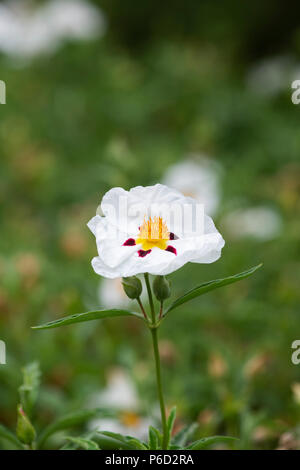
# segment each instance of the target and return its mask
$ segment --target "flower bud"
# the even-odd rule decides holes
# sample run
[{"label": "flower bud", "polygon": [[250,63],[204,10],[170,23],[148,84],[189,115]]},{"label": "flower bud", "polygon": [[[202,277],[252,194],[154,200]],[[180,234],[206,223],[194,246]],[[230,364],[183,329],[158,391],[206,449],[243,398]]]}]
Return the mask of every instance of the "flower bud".
[{"label": "flower bud", "polygon": [[171,294],[170,285],[169,281],[163,276],[157,275],[153,282],[153,290],[156,297],[161,302],[168,298]]},{"label": "flower bud", "polygon": [[136,276],[132,276],[130,277],[122,278],[122,282],[123,288],[127,296],[131,299],[138,299],[140,296],[142,292],[142,284],[140,280]]},{"label": "flower bud", "polygon": [[35,439],[36,435],[35,430],[29,419],[23,410],[22,406],[20,404],[18,407],[17,426],[16,433],[21,442],[28,445],[32,444]]}]

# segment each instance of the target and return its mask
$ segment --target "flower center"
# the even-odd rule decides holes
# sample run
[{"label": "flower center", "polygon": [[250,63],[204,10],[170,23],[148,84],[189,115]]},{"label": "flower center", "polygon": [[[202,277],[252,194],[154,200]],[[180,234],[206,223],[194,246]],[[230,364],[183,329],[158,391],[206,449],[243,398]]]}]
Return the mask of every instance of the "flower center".
[{"label": "flower center", "polygon": [[136,413],[128,411],[125,411],[121,414],[120,419],[121,423],[127,427],[134,427],[132,428],[138,427],[138,426],[140,423],[140,418]]},{"label": "flower center", "polygon": [[139,229],[139,235],[136,241],[137,244],[141,244],[144,251],[150,250],[154,247],[157,247],[163,250],[167,249],[168,242],[170,238],[170,234],[168,228],[166,224],[161,217],[150,217],[147,221],[145,218],[143,223]]}]

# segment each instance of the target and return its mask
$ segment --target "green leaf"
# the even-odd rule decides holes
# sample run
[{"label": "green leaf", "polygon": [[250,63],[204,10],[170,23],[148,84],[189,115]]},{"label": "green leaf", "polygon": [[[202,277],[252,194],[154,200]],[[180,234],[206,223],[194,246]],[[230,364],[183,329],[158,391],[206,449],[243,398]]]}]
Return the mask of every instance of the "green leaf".
[{"label": "green leaf", "polygon": [[146,450],[147,448],[142,442],[133,437],[129,436],[124,436],[120,434],[107,431],[99,431],[97,434],[98,438],[96,439],[102,449],[107,450],[116,450],[120,449],[131,450]]},{"label": "green leaf", "polygon": [[150,439],[150,431],[151,429],[151,434],[155,434],[156,436],[157,445],[156,449],[161,449],[162,445],[163,436],[162,435],[160,431],[154,427],[153,426],[149,426],[149,441]]},{"label": "green leaf", "polygon": [[194,442],[185,448],[188,450],[198,450],[205,449],[210,446],[217,443],[231,443],[238,440],[239,439],[227,436],[210,436],[212,437],[203,438]]},{"label": "green leaf", "polygon": [[209,281],[204,283],[197,287],[189,291],[185,294],[173,302],[166,311],[165,315],[172,310],[185,303],[197,297],[217,288],[237,282],[250,276],[263,265],[260,264],[248,270],[238,274],[221,279]]},{"label": "green leaf", "polygon": [[156,431],[151,425],[149,428],[148,434],[149,432],[149,438],[148,443],[150,451],[151,450],[157,450],[158,446],[158,436]]},{"label": "green leaf", "polygon": [[40,448],[51,435],[59,431],[73,427],[81,424],[98,414],[102,414],[107,415],[107,414],[103,409],[97,408],[98,409],[83,410],[77,411],[63,416],[53,423],[46,427],[39,437],[37,441],[38,448]]},{"label": "green leaf", "polygon": [[198,427],[198,423],[193,423],[190,425],[186,426],[176,434],[172,440],[172,444],[181,448],[185,446],[187,442],[191,440],[195,432]]},{"label": "green leaf", "polygon": [[134,446],[134,449],[139,450],[148,450],[148,446],[146,445],[138,439],[136,438],[129,438],[127,442],[129,443],[127,444]]},{"label": "green leaf", "polygon": [[14,444],[18,449],[23,449],[23,445],[22,444],[19,440],[9,429],[4,426],[0,424],[0,438],[6,439],[7,440]]},{"label": "green leaf", "polygon": [[84,450],[100,450],[100,449],[98,445],[95,441],[84,438],[76,437],[66,437],[67,440],[75,444],[76,446],[76,448],[80,448]]},{"label": "green leaf", "polygon": [[115,309],[109,309],[111,310],[106,310],[92,311],[83,313],[75,314],[68,316],[64,317],[60,319],[49,322],[42,325],[32,327],[32,329],[48,329],[76,323],[90,321],[94,320],[114,317],[133,316],[143,319],[142,315],[138,313],[125,310]]},{"label": "green leaf", "polygon": [[24,367],[22,370],[23,374],[23,384],[19,388],[20,399],[22,407],[27,415],[31,417],[33,407],[36,401],[38,393],[38,389],[40,384],[40,370],[38,362],[32,362]]},{"label": "green leaf", "polygon": [[125,442],[121,441],[118,439],[114,437],[105,434],[105,432],[99,432],[94,436],[94,440],[97,442],[101,449],[106,450],[120,450],[118,449],[132,450],[132,447]]},{"label": "green leaf", "polygon": [[167,421],[167,446],[166,448],[168,449],[174,424],[176,416],[176,407],[173,407],[171,410],[170,414]]}]

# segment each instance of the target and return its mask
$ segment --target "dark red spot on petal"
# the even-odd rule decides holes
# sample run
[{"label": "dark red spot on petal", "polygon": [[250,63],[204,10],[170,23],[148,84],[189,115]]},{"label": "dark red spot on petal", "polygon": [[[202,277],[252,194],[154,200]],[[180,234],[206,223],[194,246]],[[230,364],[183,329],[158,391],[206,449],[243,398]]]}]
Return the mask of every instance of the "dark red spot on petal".
[{"label": "dark red spot on petal", "polygon": [[165,250],[166,251],[168,251],[176,255],[177,255],[177,251],[176,248],[172,247],[174,246],[169,245]]},{"label": "dark red spot on petal", "polygon": [[124,243],[123,246],[132,246],[136,245],[136,243],[134,239],[132,238],[127,239]]},{"label": "dark red spot on petal", "polygon": [[151,249],[149,250],[139,250],[138,253],[139,257],[144,257],[150,253],[151,253]]},{"label": "dark red spot on petal", "polygon": [[174,240],[175,238],[175,236],[173,232],[170,232],[169,237],[170,240]]}]

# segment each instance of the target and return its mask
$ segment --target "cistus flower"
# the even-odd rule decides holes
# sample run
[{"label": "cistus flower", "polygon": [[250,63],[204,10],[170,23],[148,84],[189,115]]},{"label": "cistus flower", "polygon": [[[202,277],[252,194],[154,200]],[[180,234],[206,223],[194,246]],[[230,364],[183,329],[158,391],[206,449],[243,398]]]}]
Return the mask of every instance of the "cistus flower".
[{"label": "cistus flower", "polygon": [[[174,406],[167,416],[162,386],[158,329],[169,313],[181,305],[214,289],[245,279],[254,273],[261,265],[256,266],[241,273],[225,278],[203,283],[182,295],[165,308],[164,301],[170,294],[170,284],[164,276],[174,271],[190,261],[197,263],[211,263],[219,258],[225,242],[209,216],[205,215],[203,205],[190,197],[185,196],[178,191],[161,184],[146,187],[139,186],[127,191],[121,188],[113,188],[105,194],[95,216],[89,221],[88,226],[96,238],[98,254],[91,262],[96,273],[108,278],[122,278],[122,284],[127,296],[138,302],[141,312],[111,308],[75,314],[34,327],[36,329],[55,328],[59,326],[100,319],[129,316],[134,317],[145,324],[151,333],[162,432],[151,426],[148,433],[149,439],[148,443],[144,442],[150,421],[142,421],[141,417],[133,410],[128,410],[120,416],[118,422],[111,420],[89,423],[93,430],[98,429],[98,437],[101,441],[101,448],[129,448],[143,450],[161,449],[166,450],[180,447],[172,440],[176,411]],[[136,274],[144,273],[145,284],[148,297],[148,308],[145,308],[141,299],[142,285]],[[225,436],[212,436],[208,442],[226,442],[235,438]],[[203,448],[203,438],[183,448],[193,450]],[[119,407],[122,394],[117,383],[116,399]],[[101,431],[102,426],[111,428],[116,433]],[[155,274],[156,278],[151,286],[149,274]],[[129,436],[133,434],[141,436],[143,442]],[[158,311],[152,291],[152,286],[155,297],[160,303]],[[113,390],[108,390],[109,401],[113,398]],[[220,369],[218,363],[218,376],[224,373]]]},{"label": "cistus flower", "polygon": [[229,235],[233,238],[239,239],[245,237],[253,238],[262,241],[266,241],[274,239],[280,235],[283,224],[279,213],[275,210],[266,206],[260,206],[234,210],[226,215],[221,221],[222,226],[227,230]]},{"label": "cistus flower", "polygon": [[115,418],[103,418],[95,419],[90,422],[88,427],[93,431],[107,431],[119,434],[128,435],[132,435],[136,438],[146,440],[147,438],[149,426],[154,423],[148,418],[140,415],[135,412],[126,411],[121,413]]},{"label": "cistus flower", "polygon": [[170,187],[174,188],[183,193],[184,195],[192,197],[204,205],[205,212],[212,216],[216,213],[219,207],[221,190],[220,179],[222,169],[219,163],[213,159],[201,154],[189,155],[184,160],[174,164],[169,167],[166,172],[163,179],[163,183]]},{"label": "cistus flower", "polygon": [[92,430],[102,431],[103,430],[128,435],[133,435],[141,439],[145,439],[147,435],[149,426],[154,421],[142,415],[139,412],[141,405],[136,386],[130,375],[122,369],[113,369],[109,374],[107,386],[100,394],[95,394],[89,398],[89,405],[96,407],[105,407],[116,412],[116,417],[95,418],[89,421],[88,428]]},{"label": "cistus flower", "polygon": [[111,279],[106,278],[102,278],[99,286],[98,293],[98,297],[101,305],[105,308],[117,307],[124,308],[128,307],[130,300],[125,293],[123,287],[121,278]]},{"label": "cistus flower", "polygon": [[[102,278],[99,284],[98,293],[98,298],[101,305],[105,308],[117,307],[122,308],[128,308],[134,301],[132,300],[125,294],[122,282],[122,278],[108,279],[110,278]],[[140,298],[143,303],[147,299],[147,294],[146,289],[144,287],[142,292]],[[1,291],[0,293],[0,306],[1,304]],[[143,278],[142,277],[141,281],[143,286]]]},{"label": "cistus flower", "polygon": [[203,207],[195,200],[182,194],[178,191],[161,184],[145,187],[139,186],[127,191],[121,188],[113,188],[104,195],[101,204],[101,209],[103,216],[97,215],[89,221],[88,226],[96,238],[98,254],[92,261],[92,265],[96,273],[107,278],[128,277],[143,273],[148,273],[156,275],[166,275],[178,269],[188,262],[203,263],[212,263],[220,257],[224,241],[210,217],[204,214]]},{"label": "cistus flower", "polygon": [[107,379],[107,385],[101,392],[93,395],[89,399],[93,407],[104,407],[126,411],[136,411],[140,406],[140,402],[136,386],[134,381],[130,374],[125,370],[121,368],[114,368],[109,371]]},{"label": "cistus flower", "polygon": [[300,67],[299,63],[296,58],[290,55],[278,55],[264,58],[252,66],[247,75],[246,80],[247,84],[252,92],[269,98],[277,95],[286,90],[286,86],[291,83],[299,77]]},{"label": "cistus flower", "polygon": [[105,22],[101,11],[94,5],[84,0],[50,0],[39,6],[28,0],[9,0],[0,3],[0,50],[15,59],[23,61],[28,61],[39,55],[50,54],[56,51],[65,40],[86,40],[93,39],[103,33],[105,29]]}]

